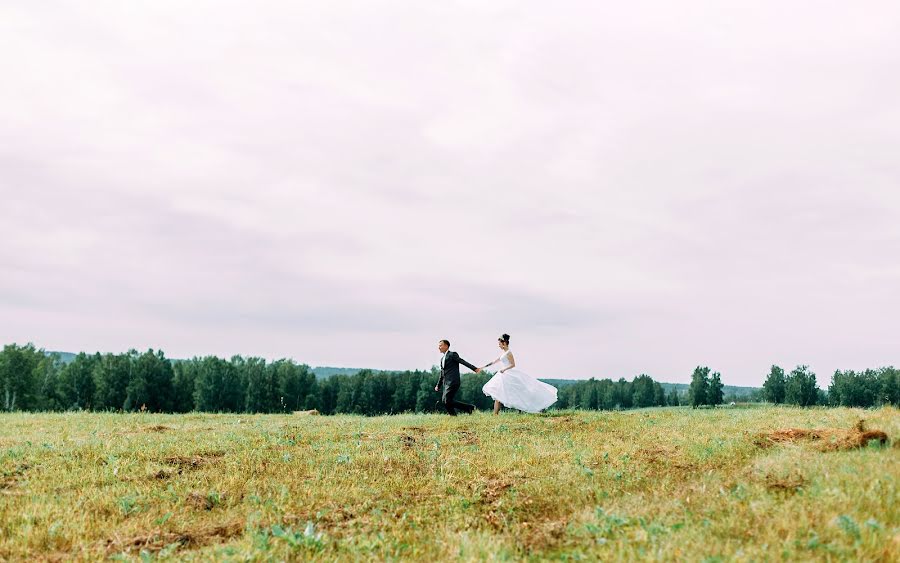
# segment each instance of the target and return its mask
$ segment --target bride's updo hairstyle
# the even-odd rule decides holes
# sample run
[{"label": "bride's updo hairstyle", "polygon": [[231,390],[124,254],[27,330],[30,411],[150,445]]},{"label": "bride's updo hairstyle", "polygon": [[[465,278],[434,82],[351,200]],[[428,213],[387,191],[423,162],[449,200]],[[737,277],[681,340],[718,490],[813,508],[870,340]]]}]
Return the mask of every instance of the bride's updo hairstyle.
[{"label": "bride's updo hairstyle", "polygon": [[498,341],[502,342],[508,345],[510,340],[510,335],[503,333],[499,339],[498,337]]}]

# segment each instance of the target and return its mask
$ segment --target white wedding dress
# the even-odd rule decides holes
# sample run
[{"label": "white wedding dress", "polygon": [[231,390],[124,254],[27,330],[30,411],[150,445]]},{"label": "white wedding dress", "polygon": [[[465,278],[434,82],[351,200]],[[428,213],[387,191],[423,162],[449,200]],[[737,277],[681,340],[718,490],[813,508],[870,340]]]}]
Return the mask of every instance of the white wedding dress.
[{"label": "white wedding dress", "polygon": [[[514,368],[501,373],[496,373],[483,387],[484,394],[500,402],[505,406],[532,413],[537,413],[555,403],[557,399],[557,389],[553,386],[540,381],[524,372]],[[504,369],[511,365],[509,358],[510,351],[507,350],[499,359]]]}]

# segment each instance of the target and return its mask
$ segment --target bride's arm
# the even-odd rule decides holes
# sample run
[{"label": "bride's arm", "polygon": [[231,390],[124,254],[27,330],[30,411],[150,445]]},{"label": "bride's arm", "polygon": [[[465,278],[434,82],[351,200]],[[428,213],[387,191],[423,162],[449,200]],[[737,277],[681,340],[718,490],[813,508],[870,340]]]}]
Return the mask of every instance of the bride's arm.
[{"label": "bride's arm", "polygon": [[510,363],[510,365],[499,372],[501,373],[505,372],[507,370],[514,368],[516,364],[515,365],[515,360],[513,355],[511,351],[510,353],[509,351],[508,356]]},{"label": "bride's arm", "polygon": [[482,369],[484,369],[493,365],[499,361],[500,359],[500,357],[497,358],[488,364],[482,367]]}]

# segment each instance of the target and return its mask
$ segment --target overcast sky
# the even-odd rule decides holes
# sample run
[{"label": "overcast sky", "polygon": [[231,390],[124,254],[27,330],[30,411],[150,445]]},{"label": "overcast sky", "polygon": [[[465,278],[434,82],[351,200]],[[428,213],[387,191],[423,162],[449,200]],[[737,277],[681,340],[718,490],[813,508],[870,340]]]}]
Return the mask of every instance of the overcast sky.
[{"label": "overcast sky", "polygon": [[31,342],[48,350],[117,352],[153,347],[172,357],[237,354],[292,358],[309,364],[397,369],[427,368],[438,362],[437,339],[448,338],[465,359],[483,364],[495,357],[497,335],[508,331],[520,368],[539,377],[632,377],[643,372],[663,381],[686,382],[698,363],[720,371],[726,384],[760,385],[771,364],[809,364],[826,387],[832,371],[900,364],[900,8],[895,1],[852,3],[833,1],[440,2],[34,1],[5,0],[0,12],[0,343]]}]

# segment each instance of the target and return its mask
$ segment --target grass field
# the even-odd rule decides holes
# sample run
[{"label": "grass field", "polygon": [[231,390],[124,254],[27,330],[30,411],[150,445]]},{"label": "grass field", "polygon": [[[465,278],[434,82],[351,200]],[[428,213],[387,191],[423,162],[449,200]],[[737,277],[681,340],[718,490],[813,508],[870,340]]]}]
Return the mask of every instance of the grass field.
[{"label": "grass field", "polygon": [[[546,559],[753,560],[811,559],[888,561],[900,559],[900,446],[900,410],[760,408],[703,410],[672,408],[625,412],[561,412],[550,415],[404,415],[374,418],[284,415],[0,414],[0,559],[95,560],[99,558],[218,560],[542,560]],[[885,446],[874,440],[861,448],[841,450],[859,419],[891,437]],[[818,434],[771,433],[784,428],[826,429]]]}]

